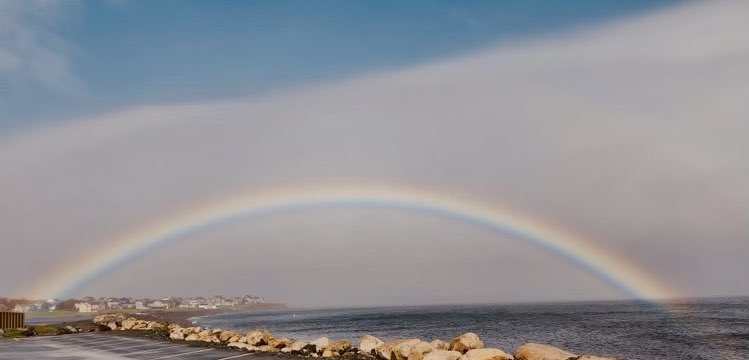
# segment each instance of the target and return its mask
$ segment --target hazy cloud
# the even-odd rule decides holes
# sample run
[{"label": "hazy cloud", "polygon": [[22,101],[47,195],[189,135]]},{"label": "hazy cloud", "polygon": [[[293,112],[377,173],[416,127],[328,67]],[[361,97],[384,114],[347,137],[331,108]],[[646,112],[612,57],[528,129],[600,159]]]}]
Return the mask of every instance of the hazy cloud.
[{"label": "hazy cloud", "polygon": [[74,1],[37,0],[23,1],[1,0],[0,5],[0,104],[29,95],[34,88],[64,94],[80,94],[83,89],[82,83],[72,70],[68,55],[71,49],[64,39],[57,35],[57,27],[71,15],[80,10],[80,2]]},{"label": "hazy cloud", "polygon": [[[740,276],[749,270],[745,257],[749,250],[749,169],[745,154],[749,152],[749,107],[749,27],[747,2],[699,2],[531,42],[519,43],[442,62],[325,85],[312,86],[253,99],[196,104],[141,107],[29,133],[0,143],[0,228],[13,250],[28,256],[8,259],[8,266],[36,265],[21,273],[0,275],[0,288],[16,293],[60,264],[71,266],[81,254],[106,243],[112,236],[185,208],[239,192],[258,191],[275,186],[346,180],[410,184],[508,206],[588,236],[599,246],[626,258],[689,296],[748,294],[749,286]],[[465,226],[391,211],[354,211],[287,215],[261,222],[241,222],[192,237],[137,261],[89,289],[94,294],[160,295],[167,281],[173,294],[253,292],[303,305],[410,303],[608,298],[621,296],[569,265],[529,248]],[[360,284],[354,292],[346,284]]]}]

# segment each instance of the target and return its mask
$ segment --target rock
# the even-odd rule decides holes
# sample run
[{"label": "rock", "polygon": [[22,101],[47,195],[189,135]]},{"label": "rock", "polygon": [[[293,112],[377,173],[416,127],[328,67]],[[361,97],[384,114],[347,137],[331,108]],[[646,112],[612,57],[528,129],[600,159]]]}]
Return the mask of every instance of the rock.
[{"label": "rock", "polygon": [[218,334],[224,331],[223,329],[219,328],[214,328],[216,329],[211,329],[211,334]]},{"label": "rock", "polygon": [[242,336],[237,340],[238,342],[247,343],[247,337],[245,336]]},{"label": "rock", "polygon": [[367,354],[371,353],[378,348],[384,344],[384,342],[378,338],[370,335],[365,335],[360,338],[360,345],[359,347],[361,352]]},{"label": "rock", "polygon": [[0,329],[0,336],[3,336],[4,334],[4,333],[3,329]]},{"label": "rock", "polygon": [[245,349],[248,351],[253,352],[259,351],[261,350],[257,347],[252,345],[246,345]]},{"label": "rock", "polygon": [[315,346],[315,350],[310,352],[320,352],[324,350],[330,343],[330,340],[326,337],[321,337],[310,342],[309,345]]},{"label": "rock", "polygon": [[234,336],[230,338],[226,341],[229,342],[239,342],[237,341],[241,338],[238,336]]},{"label": "rock", "polygon": [[[64,328],[66,329],[70,332],[72,333],[76,333],[80,332],[80,330],[70,325],[68,325]],[[0,335],[2,335],[1,332]]]},{"label": "rock", "polygon": [[513,360],[513,356],[508,354],[503,351],[499,349],[491,348],[485,348],[481,349],[473,349],[468,351],[463,355],[461,356],[459,360]]},{"label": "rock", "polygon": [[297,352],[302,351],[303,348],[309,344],[309,341],[307,340],[299,340],[292,342],[292,344],[290,346],[291,350]]},{"label": "rock", "polygon": [[479,349],[484,347],[483,342],[479,338],[477,334],[468,332],[459,335],[452,340],[449,347],[450,350],[461,352],[463,355],[469,350],[475,349]]},{"label": "rock", "polygon": [[434,349],[443,350],[449,350],[449,344],[441,340],[437,339],[435,340],[433,340],[430,344]]},{"label": "rock", "polygon": [[172,331],[174,332],[170,332],[170,339],[180,340],[184,340],[185,338],[182,332],[176,331]]},{"label": "rock", "polygon": [[555,347],[545,344],[527,343],[522,345],[515,350],[514,356],[516,360],[565,360],[577,357],[577,355]]},{"label": "rock", "polygon": [[291,353],[292,351],[293,350],[289,347],[283,347],[285,348],[281,348],[281,352],[284,353]]},{"label": "rock", "polygon": [[233,331],[222,331],[218,333],[218,338],[223,342],[230,342],[229,340],[235,337],[237,338],[235,339],[239,339],[239,334]]},{"label": "rock", "polygon": [[325,349],[322,353],[321,357],[326,358],[332,357],[333,356],[333,352],[329,349]]},{"label": "rock", "polygon": [[116,330],[118,327],[115,321],[112,321],[106,324],[111,330]]},{"label": "rock", "polygon": [[138,320],[134,318],[128,318],[124,320],[123,320],[121,324],[123,329],[132,329],[132,327],[136,324]]},{"label": "rock", "polygon": [[278,349],[271,347],[268,345],[262,345],[257,347],[257,351],[266,352],[275,352],[279,351]]},{"label": "rock", "polygon": [[441,350],[433,350],[424,356],[423,360],[458,360],[462,355],[459,351]]},{"label": "rock", "polygon": [[269,340],[272,339],[272,335],[268,332],[262,329],[256,329],[246,334],[246,339],[247,337],[246,343],[256,346],[267,345]]},{"label": "rock", "polygon": [[184,340],[189,341],[196,341],[200,340],[200,338],[197,334],[193,333],[191,334],[189,334],[186,338],[185,336]]},{"label": "rock", "polygon": [[407,360],[422,360],[425,355],[430,352],[434,349],[430,343],[423,341],[411,347],[411,348],[407,356]]},{"label": "rock", "polygon": [[227,347],[229,347],[241,349],[246,349],[248,345],[246,343],[234,342],[229,342],[227,345]]},{"label": "rock", "polygon": [[131,329],[135,330],[146,329],[148,325],[148,323],[143,322],[139,321],[135,323]]},{"label": "rock", "polygon": [[154,329],[161,329],[165,328],[165,325],[161,323],[153,321],[148,323],[146,328],[149,329],[153,330]]},{"label": "rock", "polygon": [[330,350],[332,350],[331,351],[339,354],[343,354],[351,349],[351,345],[349,340],[345,339],[341,339],[333,341],[325,348]]},{"label": "rock", "polygon": [[269,340],[268,345],[271,347],[279,349],[290,346],[292,342],[290,339],[286,338],[274,338]]},{"label": "rock", "polygon": [[398,356],[402,358],[406,358],[411,347],[421,342],[421,339],[394,339],[386,342],[376,349],[376,354],[380,357],[387,360],[392,360],[390,359],[396,357],[392,355],[395,351],[396,347],[399,347],[399,352]]},{"label": "rock", "polygon": [[570,360],[616,360],[616,358],[610,357],[604,357],[588,355],[584,355],[582,356],[578,356],[573,358],[567,359]]}]

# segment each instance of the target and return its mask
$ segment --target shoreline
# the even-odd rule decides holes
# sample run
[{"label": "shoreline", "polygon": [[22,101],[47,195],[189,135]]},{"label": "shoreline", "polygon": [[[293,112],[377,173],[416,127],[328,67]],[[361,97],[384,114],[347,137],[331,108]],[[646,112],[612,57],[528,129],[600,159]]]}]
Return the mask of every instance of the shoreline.
[{"label": "shoreline", "polygon": [[293,339],[275,336],[266,330],[240,331],[194,326],[190,320],[194,315],[207,316],[230,312],[253,311],[249,309],[237,309],[227,312],[225,308],[210,311],[178,311],[120,312],[101,314],[92,319],[66,323],[32,326],[18,335],[24,337],[92,332],[107,333],[115,336],[136,337],[206,348],[218,348],[260,356],[268,356],[299,359],[326,358],[333,360],[615,360],[614,358],[589,355],[579,355],[546,344],[526,343],[518,347],[512,354],[497,348],[486,348],[477,334],[469,332],[462,333],[447,341],[436,339],[431,341],[414,338],[391,339],[384,341],[372,335],[362,335],[357,345],[348,339],[331,339],[324,337],[313,339]]}]

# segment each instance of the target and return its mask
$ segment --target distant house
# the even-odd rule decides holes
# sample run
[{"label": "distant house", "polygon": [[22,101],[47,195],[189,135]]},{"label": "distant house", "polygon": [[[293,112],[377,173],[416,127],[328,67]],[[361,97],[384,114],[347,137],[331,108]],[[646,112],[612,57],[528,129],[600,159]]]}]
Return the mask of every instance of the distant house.
[{"label": "distant house", "polygon": [[160,300],[156,300],[146,305],[150,308],[155,309],[164,309],[169,307],[167,303]]},{"label": "distant house", "polygon": [[146,309],[148,308],[142,300],[137,300],[135,303],[135,309]]},{"label": "distant house", "polygon": [[117,300],[117,301],[121,309],[130,309],[135,307],[135,304],[130,300],[132,299],[124,297]]},{"label": "distant house", "polygon": [[109,309],[115,310],[117,309],[121,309],[120,303],[117,301],[116,301],[110,300],[112,301],[107,301],[106,306]]},{"label": "distant house", "polygon": [[4,304],[0,304],[0,311],[7,311],[7,306]]},{"label": "distant house", "polygon": [[80,312],[83,313],[89,313],[94,312],[94,306],[91,304],[87,302],[80,302],[82,303],[78,303],[74,304],[75,308]]}]

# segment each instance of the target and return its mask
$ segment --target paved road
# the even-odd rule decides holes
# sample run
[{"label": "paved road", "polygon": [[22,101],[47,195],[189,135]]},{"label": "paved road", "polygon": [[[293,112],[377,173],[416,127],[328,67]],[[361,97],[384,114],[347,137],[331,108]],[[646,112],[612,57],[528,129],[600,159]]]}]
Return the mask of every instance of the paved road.
[{"label": "paved road", "polygon": [[[47,359],[68,360],[93,359],[124,360],[131,359],[154,360],[179,360],[186,359],[227,360],[232,359],[243,360],[252,358],[254,354],[220,349],[192,347],[185,344],[178,344],[146,339],[91,333],[58,336],[29,338],[16,341],[0,341],[0,359],[27,360],[43,360]],[[269,360],[274,359],[269,357],[264,359]]]}]

